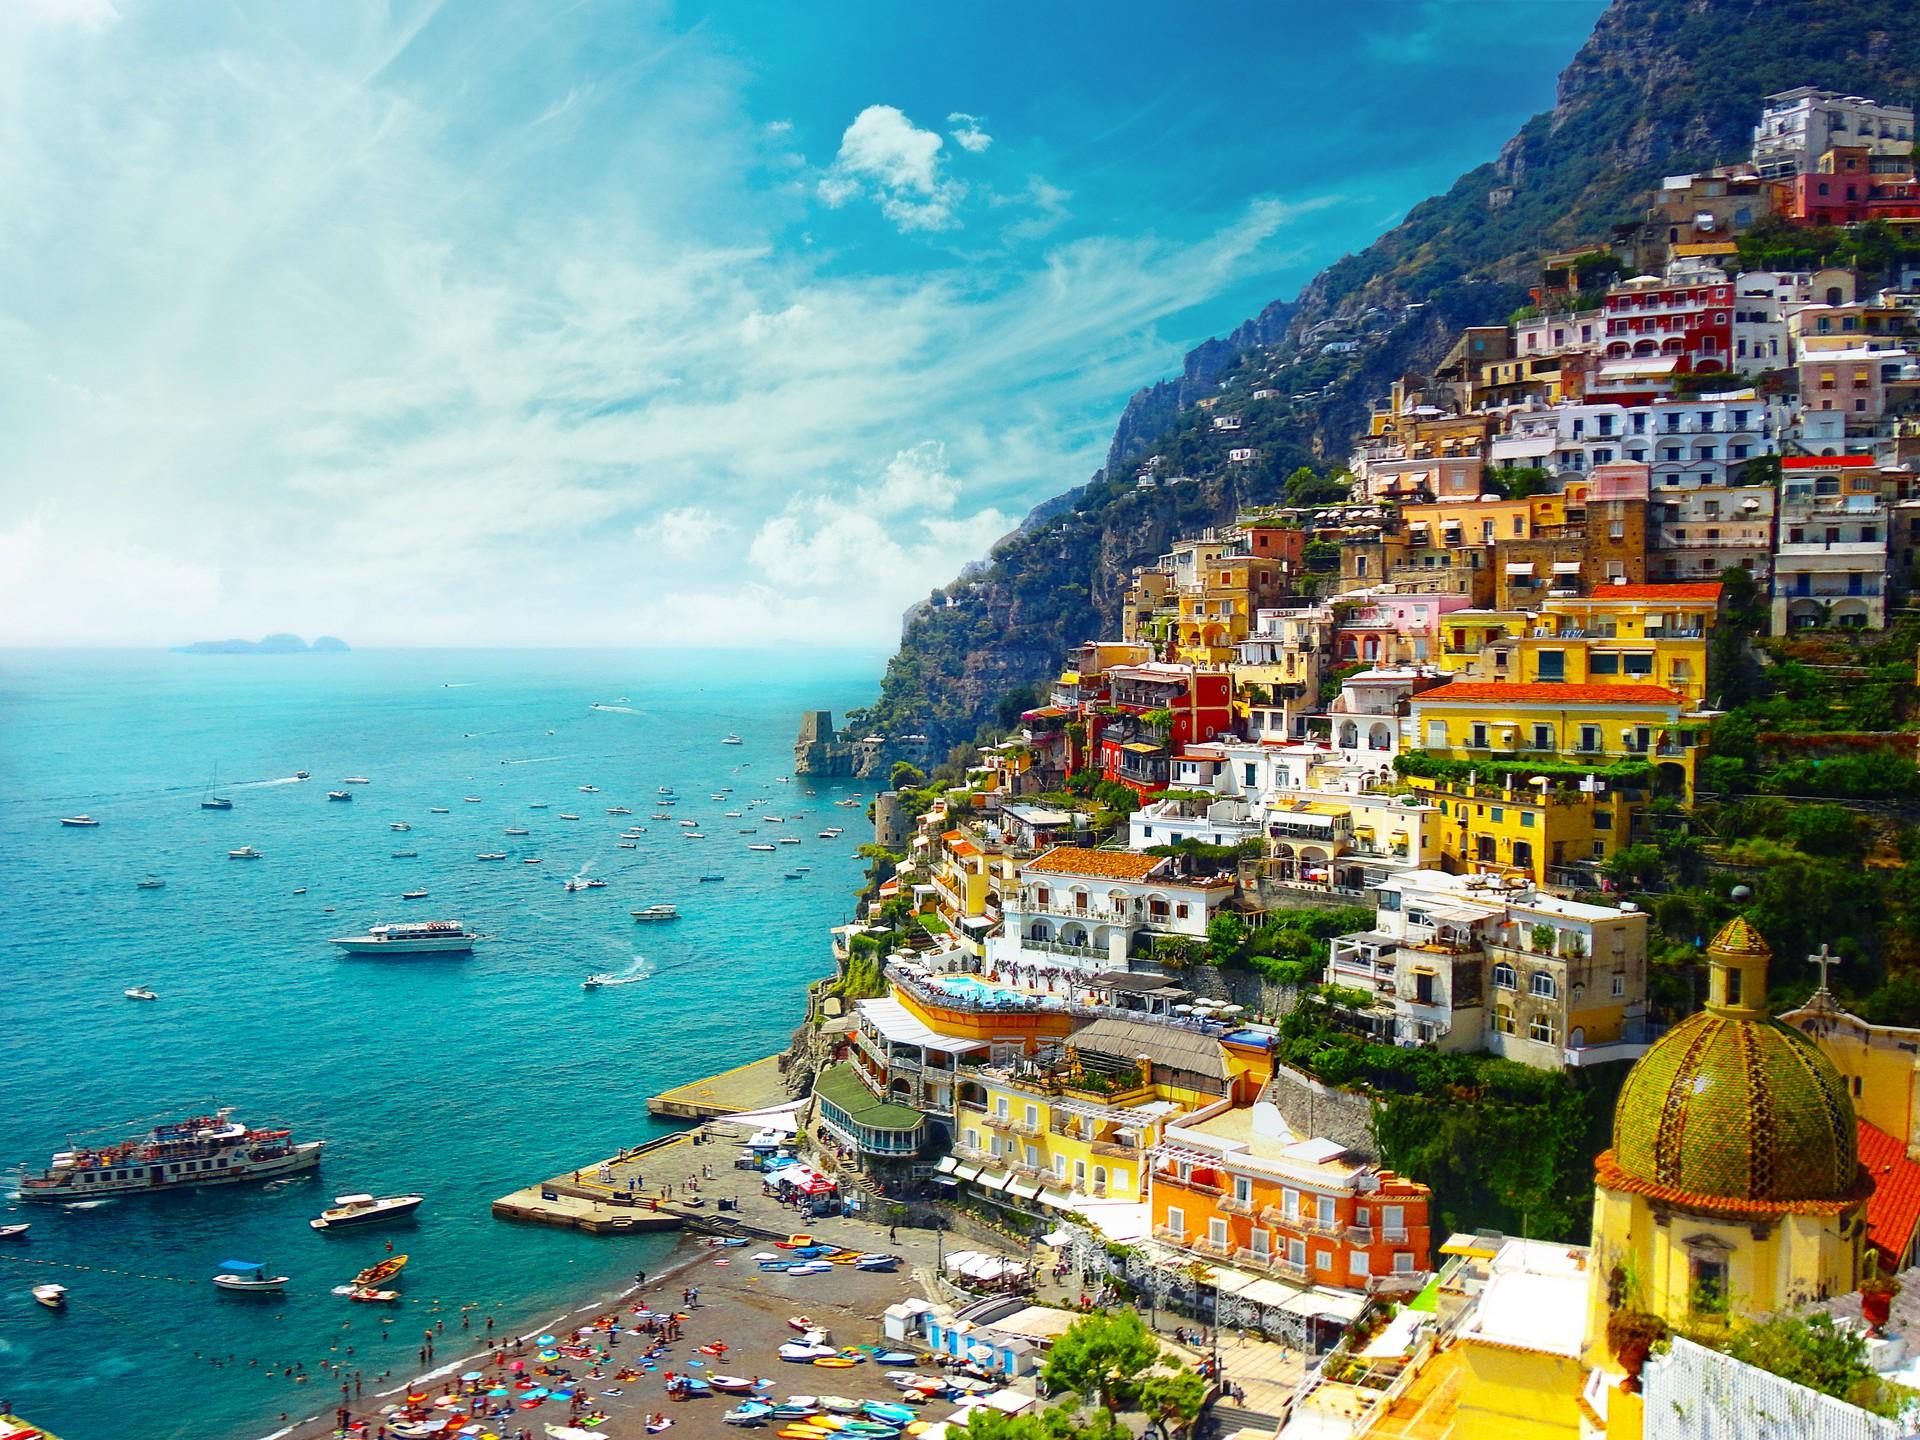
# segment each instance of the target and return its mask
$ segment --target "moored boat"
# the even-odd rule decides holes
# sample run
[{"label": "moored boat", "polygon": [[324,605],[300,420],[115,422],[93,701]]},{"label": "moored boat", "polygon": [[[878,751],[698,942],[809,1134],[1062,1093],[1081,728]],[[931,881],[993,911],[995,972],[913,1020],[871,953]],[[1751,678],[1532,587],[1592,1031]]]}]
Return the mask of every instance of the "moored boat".
[{"label": "moored boat", "polygon": [[126,998],[139,1001],[156,1001],[158,997],[157,993],[143,985],[124,989],[123,994]]},{"label": "moored boat", "polygon": [[354,1288],[376,1288],[395,1277],[407,1264],[409,1257],[405,1252],[387,1258],[358,1272],[351,1283]]},{"label": "moored boat", "polygon": [[333,1207],[324,1210],[320,1216],[310,1221],[311,1229],[325,1231],[403,1218],[412,1214],[424,1203],[424,1196],[416,1194],[379,1196],[363,1193],[337,1196]]},{"label": "moored boat", "polygon": [[166,883],[164,879],[149,874],[137,882],[136,888],[142,890],[155,890],[164,887]]},{"label": "moored boat", "polygon": [[679,913],[675,904],[657,903],[629,912],[635,920],[645,922],[654,922],[670,920],[679,918]]},{"label": "moored boat", "polygon": [[252,860],[263,858],[263,853],[251,846],[247,845],[228,851],[228,859],[239,860]]},{"label": "moored boat", "polygon": [[266,1266],[258,1262],[228,1260],[221,1262],[221,1272],[212,1276],[212,1283],[220,1289],[233,1293],[251,1293],[258,1294],[277,1293],[283,1291],[290,1277],[284,1275],[274,1276],[266,1274]]},{"label": "moored boat", "polygon": [[402,900],[413,900],[427,898],[429,892],[423,889],[402,892],[401,897]]},{"label": "moored boat", "polygon": [[31,1227],[30,1222],[0,1226],[0,1240],[24,1239]]},{"label": "moored boat", "polygon": [[333,802],[351,802],[353,798],[351,792],[336,790],[327,792],[327,800]]},{"label": "moored boat", "polygon": [[86,813],[71,817],[64,817],[59,821],[62,826],[72,828],[95,828],[101,823]]},{"label": "moored boat", "polygon": [[62,1310],[66,1308],[68,1291],[65,1286],[57,1283],[48,1283],[32,1287],[31,1292],[32,1298],[41,1305],[49,1309]]}]

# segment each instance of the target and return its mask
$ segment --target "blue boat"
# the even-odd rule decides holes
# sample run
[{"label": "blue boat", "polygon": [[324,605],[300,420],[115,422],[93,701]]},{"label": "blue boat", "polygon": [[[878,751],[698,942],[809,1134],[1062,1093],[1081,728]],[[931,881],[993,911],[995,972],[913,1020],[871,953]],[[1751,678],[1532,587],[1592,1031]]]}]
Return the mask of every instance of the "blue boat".
[{"label": "blue boat", "polygon": [[904,1426],[918,1418],[913,1410],[905,1406],[883,1402],[869,1401],[864,1406],[865,1413],[876,1420],[897,1426]]}]

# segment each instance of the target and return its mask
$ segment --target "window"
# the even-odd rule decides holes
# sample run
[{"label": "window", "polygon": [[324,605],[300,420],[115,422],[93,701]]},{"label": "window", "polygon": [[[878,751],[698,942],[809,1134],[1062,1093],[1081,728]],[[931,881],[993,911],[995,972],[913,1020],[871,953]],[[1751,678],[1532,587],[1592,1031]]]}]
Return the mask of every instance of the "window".
[{"label": "window", "polygon": [[1550,1017],[1544,1014],[1535,1016],[1530,1023],[1529,1036],[1533,1041],[1549,1044],[1557,1044],[1558,1036],[1557,1029]]},{"label": "window", "polygon": [[1646,676],[1653,674],[1653,657],[1650,651],[1646,653],[1627,653],[1621,657],[1624,674]]},{"label": "window", "polygon": [[1038,1115],[1037,1108],[1032,1105],[1026,1105],[1024,1112],[1024,1123],[1029,1127],[1037,1127],[1038,1121]]},{"label": "window", "polygon": [[1611,994],[1613,998],[1623,998],[1626,990],[1626,978],[1624,974],[1616,973],[1611,978]]},{"label": "window", "polygon": [[1185,1232],[1184,1213],[1182,1209],[1177,1207],[1169,1207],[1167,1214],[1166,1228],[1171,1233],[1177,1236],[1184,1236]]},{"label": "window", "polygon": [[1323,1271],[1333,1269],[1333,1253],[1328,1250],[1316,1248],[1314,1252],[1314,1269]]},{"label": "window", "polygon": [[1265,1259],[1270,1255],[1270,1235],[1268,1230],[1256,1228],[1251,1231],[1250,1238],[1250,1249],[1254,1258]]},{"label": "window", "polygon": [[1366,1251],[1357,1249],[1349,1252],[1349,1275],[1356,1278],[1366,1278],[1370,1273],[1370,1256]]},{"label": "window", "polygon": [[1499,989],[1512,990],[1517,989],[1517,973],[1512,963],[1501,961],[1493,967],[1492,977],[1494,986]]},{"label": "window", "polygon": [[1565,680],[1565,653],[1557,650],[1542,650],[1538,656],[1538,679],[1542,682],[1561,682]]},{"label": "window", "polygon": [[1558,995],[1557,982],[1551,974],[1543,971],[1536,971],[1530,976],[1529,991],[1533,997],[1547,999],[1556,999]]},{"label": "window", "polygon": [[1605,652],[1591,653],[1588,660],[1589,676],[1613,676],[1620,674],[1620,658],[1617,653]]},{"label": "window", "polygon": [[1600,732],[1598,726],[1582,725],[1580,729],[1578,750],[1585,752],[1595,752],[1601,748]]},{"label": "window", "polygon": [[1412,1274],[1415,1269],[1415,1256],[1410,1252],[1395,1252],[1393,1259],[1394,1274]]},{"label": "window", "polygon": [[1469,748],[1480,749],[1488,748],[1488,727],[1483,723],[1475,723],[1471,727]]},{"label": "window", "polygon": [[1443,720],[1428,720],[1426,726],[1426,744],[1427,748],[1445,749],[1448,744],[1447,726]]},{"label": "window", "polygon": [[1248,1178],[1236,1175],[1233,1179],[1233,1194],[1236,1201],[1243,1203],[1250,1203],[1252,1199],[1252,1189],[1251,1182]]},{"label": "window", "polygon": [[1553,734],[1551,726],[1543,724],[1534,724],[1533,729],[1533,748],[1540,750],[1553,750],[1554,746]]},{"label": "window", "polygon": [[1495,1028],[1498,1033],[1509,1035],[1516,1034],[1516,1029],[1514,1013],[1511,1005],[1506,1003],[1496,1005],[1494,1020]]}]

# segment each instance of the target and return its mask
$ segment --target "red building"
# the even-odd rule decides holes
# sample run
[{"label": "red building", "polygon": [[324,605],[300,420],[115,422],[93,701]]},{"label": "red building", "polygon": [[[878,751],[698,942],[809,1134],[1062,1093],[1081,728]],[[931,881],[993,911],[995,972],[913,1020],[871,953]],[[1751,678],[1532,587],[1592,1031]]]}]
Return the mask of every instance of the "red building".
[{"label": "red building", "polygon": [[[1088,712],[1089,746],[1097,756],[1102,778],[1128,786],[1142,796],[1167,787],[1171,756],[1192,743],[1208,741],[1233,732],[1232,679],[1226,671],[1199,671],[1187,664],[1158,662],[1110,668],[1106,673],[1110,708],[1121,712],[1118,716]],[[1147,717],[1164,713],[1164,723],[1148,723]]]},{"label": "red building", "polygon": [[[1865,147],[1836,147],[1822,154],[1817,171],[1794,176],[1780,185],[1788,193],[1782,209],[1792,220],[1805,225],[1837,226],[1876,220],[1920,219],[1920,184],[1916,184],[1911,160],[1890,156],[1872,156]],[[1897,161],[1898,170],[1874,170],[1875,162]]]},{"label": "red building", "polygon": [[1611,288],[1605,301],[1607,360],[1673,360],[1670,374],[1704,373],[1728,369],[1732,350],[1733,286],[1724,280],[1682,283],[1641,276]]}]

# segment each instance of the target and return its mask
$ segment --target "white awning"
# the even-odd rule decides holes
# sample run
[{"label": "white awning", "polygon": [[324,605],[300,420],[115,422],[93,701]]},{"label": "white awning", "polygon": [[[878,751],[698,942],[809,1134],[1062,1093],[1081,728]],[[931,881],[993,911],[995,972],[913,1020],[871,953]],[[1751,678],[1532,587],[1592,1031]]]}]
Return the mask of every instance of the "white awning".
[{"label": "white awning", "polygon": [[1040,1186],[1014,1178],[1006,1185],[1006,1192],[1017,1197],[1027,1199],[1036,1199],[1040,1193]]},{"label": "white awning", "polygon": [[1552,570],[1555,575],[1578,575],[1582,569],[1580,562],[1574,561],[1553,562]]},{"label": "white awning", "polygon": [[939,1174],[952,1174],[958,1166],[958,1162],[954,1157],[949,1155],[941,1158],[935,1167]]},{"label": "white awning", "polygon": [[955,1176],[959,1181],[968,1182],[976,1180],[981,1172],[979,1166],[960,1165],[954,1172]]},{"label": "white awning", "polygon": [[1002,1172],[987,1170],[983,1170],[979,1175],[976,1182],[982,1190],[996,1190],[1001,1188],[1008,1182],[1009,1176]]},{"label": "white awning", "polygon": [[1530,561],[1507,563],[1504,568],[1506,575],[1510,577],[1519,576],[1532,576],[1535,570],[1535,563]]},{"label": "white awning", "polygon": [[1065,1210],[1073,1208],[1070,1196],[1050,1190],[1042,1189],[1036,1198],[1044,1206]]}]

